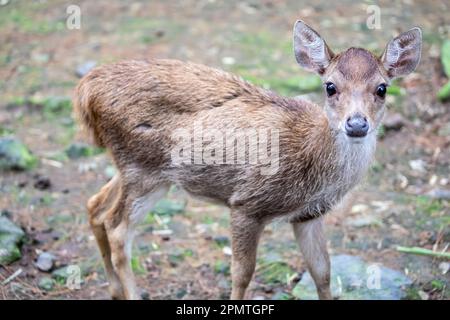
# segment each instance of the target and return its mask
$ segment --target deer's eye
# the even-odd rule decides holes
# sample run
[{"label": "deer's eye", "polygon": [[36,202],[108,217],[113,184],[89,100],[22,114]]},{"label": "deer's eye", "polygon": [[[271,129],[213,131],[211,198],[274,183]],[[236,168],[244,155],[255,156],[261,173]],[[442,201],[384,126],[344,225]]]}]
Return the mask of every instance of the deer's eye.
[{"label": "deer's eye", "polygon": [[386,84],[381,84],[377,87],[376,92],[376,93],[380,98],[384,98],[386,94],[387,91]]},{"label": "deer's eye", "polygon": [[326,85],[326,90],[328,97],[330,97],[334,95],[335,93],[336,95],[337,90],[335,85],[333,84],[335,83],[328,82],[324,85]]}]

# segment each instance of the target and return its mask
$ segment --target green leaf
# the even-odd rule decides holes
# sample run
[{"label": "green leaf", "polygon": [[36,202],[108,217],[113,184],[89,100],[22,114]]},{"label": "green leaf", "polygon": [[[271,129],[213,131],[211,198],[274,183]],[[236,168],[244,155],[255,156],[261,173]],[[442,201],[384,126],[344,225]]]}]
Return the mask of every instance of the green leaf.
[{"label": "green leaf", "polygon": [[443,67],[444,71],[448,78],[450,78],[450,40],[446,40],[443,44],[441,50],[441,60]]},{"label": "green leaf", "polygon": [[402,87],[401,89],[400,87],[393,85],[392,85],[387,88],[387,93],[391,95],[396,95],[394,96],[402,95],[403,93]]},{"label": "green leaf", "polygon": [[450,81],[449,81],[440,89],[437,95],[438,99],[442,101],[444,101],[450,99]]}]

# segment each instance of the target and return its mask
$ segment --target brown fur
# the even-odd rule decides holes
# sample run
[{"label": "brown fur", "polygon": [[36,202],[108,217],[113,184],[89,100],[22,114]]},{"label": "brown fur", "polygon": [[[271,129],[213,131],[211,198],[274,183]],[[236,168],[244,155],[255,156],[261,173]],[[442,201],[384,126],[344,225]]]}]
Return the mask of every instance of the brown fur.
[{"label": "brown fur", "polygon": [[[126,61],[96,68],[83,78],[77,87],[74,102],[75,111],[81,123],[97,144],[108,149],[119,172],[100,192],[89,200],[88,207],[91,225],[103,256],[113,298],[138,298],[130,264],[130,250],[134,225],[167,190],[171,184],[176,184],[193,195],[218,201],[231,208],[231,220],[233,259],[232,271],[233,283],[232,298],[243,298],[255,266],[257,243],[265,225],[275,218],[283,218],[292,223],[303,254],[317,286],[320,298],[331,298],[329,287],[329,261],[322,229],[322,215],[328,212],[362,177],[368,166],[375,147],[375,134],[371,133],[362,145],[350,142],[341,129],[341,124],[350,112],[363,112],[369,119],[375,131],[381,119],[384,101],[374,98],[374,89],[386,77],[383,62],[367,51],[353,48],[335,56],[323,41],[316,41],[319,36],[305,25],[297,24],[300,33],[305,31],[307,36],[297,36],[296,55],[300,64],[321,74],[324,82],[333,80],[339,89],[339,95],[328,99],[326,108],[298,99],[281,97],[272,92],[259,88],[231,74],[201,65],[171,60]],[[251,128],[263,128],[279,131],[279,170],[270,175],[262,175],[261,164],[212,165],[187,163],[173,163],[171,153],[177,144],[173,136],[174,129],[191,128],[194,123],[223,132]],[[304,49],[301,40],[324,46],[325,56]],[[202,144],[220,147],[214,140]]]}]

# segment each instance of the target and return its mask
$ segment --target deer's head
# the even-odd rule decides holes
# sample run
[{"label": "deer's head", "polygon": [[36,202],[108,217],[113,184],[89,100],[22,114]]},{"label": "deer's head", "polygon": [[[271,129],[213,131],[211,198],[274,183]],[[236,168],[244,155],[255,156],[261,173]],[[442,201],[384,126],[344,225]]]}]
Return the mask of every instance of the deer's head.
[{"label": "deer's head", "polygon": [[353,47],[339,54],[334,54],[319,34],[302,21],[297,21],[294,27],[294,50],[296,59],[300,66],[319,75],[322,80],[325,93],[327,97],[325,107],[330,127],[338,133],[343,135],[353,142],[362,142],[368,135],[375,134],[380,124],[385,108],[385,98],[388,87],[392,79],[409,74],[415,69],[419,62],[421,54],[421,30],[416,27],[399,35],[388,43],[383,54],[378,57],[364,49]]}]

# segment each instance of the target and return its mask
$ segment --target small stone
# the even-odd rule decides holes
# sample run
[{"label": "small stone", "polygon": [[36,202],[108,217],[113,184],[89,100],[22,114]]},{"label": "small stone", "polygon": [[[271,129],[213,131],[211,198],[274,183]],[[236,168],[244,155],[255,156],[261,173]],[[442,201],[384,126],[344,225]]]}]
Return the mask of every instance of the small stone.
[{"label": "small stone", "polygon": [[155,235],[165,236],[169,236],[173,234],[173,231],[170,229],[164,229],[160,230],[153,230],[152,234],[153,233]]},{"label": "small stone", "polygon": [[447,274],[450,268],[450,263],[446,262],[441,262],[438,267],[441,272],[443,275]]},{"label": "small stone", "polygon": [[83,63],[78,66],[77,67],[75,72],[77,76],[81,78],[82,77],[84,76],[92,69],[97,65],[97,62],[92,60],[91,60]]},{"label": "small stone", "polygon": [[186,289],[182,288],[178,290],[176,294],[176,299],[179,300],[183,298],[187,293]]},{"label": "small stone", "polygon": [[158,30],[155,32],[155,36],[158,38],[160,38],[164,36],[165,35],[165,31],[163,30]]},{"label": "small stone", "polygon": [[370,209],[369,208],[367,205],[363,204],[357,204],[353,206],[352,205],[351,212],[352,213],[361,213],[366,212]]},{"label": "small stone", "polygon": [[148,292],[146,291],[142,291],[141,294],[141,299],[144,300],[150,300],[150,296]]},{"label": "small stone", "polygon": [[222,250],[225,255],[230,256],[232,255],[232,249],[230,247],[226,246],[222,248]]},{"label": "small stone", "polygon": [[35,265],[40,271],[47,272],[51,271],[52,267],[53,268],[56,258],[53,254],[46,252],[44,252],[39,255],[35,264]]},{"label": "small stone", "polygon": [[252,300],[265,300],[265,297],[263,296],[255,296],[255,298],[254,296]]},{"label": "small stone", "polygon": [[112,178],[116,175],[117,171],[117,170],[114,166],[110,165],[109,165],[105,168],[104,173],[107,178]]},{"label": "small stone", "polygon": [[227,65],[234,65],[236,61],[235,60],[233,57],[223,57],[222,60],[222,64]]},{"label": "small stone", "polygon": [[419,289],[418,294],[422,300],[428,300],[429,298],[429,294],[421,290],[420,291]]},{"label": "small stone", "polygon": [[412,170],[422,173],[425,173],[426,171],[426,167],[427,165],[425,161],[421,159],[417,159],[415,160],[411,160],[410,159],[409,164]]},{"label": "small stone", "polygon": [[54,287],[55,286],[55,282],[52,278],[48,277],[44,277],[40,279],[38,283],[38,287],[43,290],[47,291],[51,291]]}]

